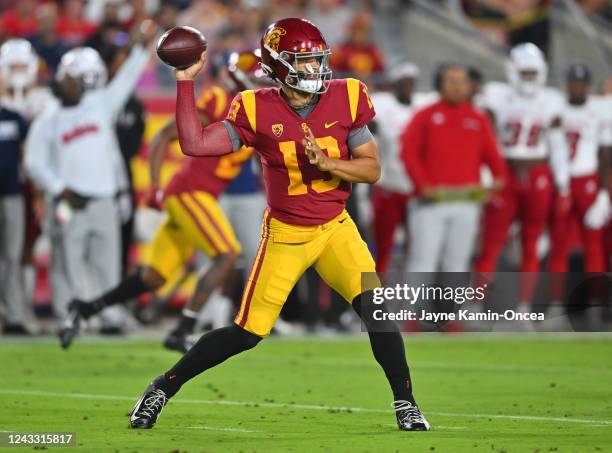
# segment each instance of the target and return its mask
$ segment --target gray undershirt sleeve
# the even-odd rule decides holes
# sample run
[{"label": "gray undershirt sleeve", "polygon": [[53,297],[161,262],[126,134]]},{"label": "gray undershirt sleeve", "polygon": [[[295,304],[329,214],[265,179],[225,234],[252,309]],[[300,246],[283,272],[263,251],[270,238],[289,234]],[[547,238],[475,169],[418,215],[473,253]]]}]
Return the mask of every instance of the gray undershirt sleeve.
[{"label": "gray undershirt sleeve", "polygon": [[229,121],[225,120],[223,122],[227,130],[230,137],[232,143],[232,147],[233,151],[238,151],[242,146],[243,145],[240,137],[236,131],[234,127]]},{"label": "gray undershirt sleeve", "polygon": [[358,128],[350,131],[348,136],[347,143],[349,149],[354,149],[368,142],[373,139],[373,136],[367,125]]}]

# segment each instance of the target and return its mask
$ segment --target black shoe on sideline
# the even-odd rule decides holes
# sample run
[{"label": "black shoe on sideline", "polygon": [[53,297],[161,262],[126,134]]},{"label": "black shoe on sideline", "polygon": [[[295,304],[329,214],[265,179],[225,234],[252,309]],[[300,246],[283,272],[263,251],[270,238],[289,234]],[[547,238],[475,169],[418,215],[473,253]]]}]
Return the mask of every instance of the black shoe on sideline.
[{"label": "black shoe on sideline", "polygon": [[193,346],[194,342],[188,338],[188,334],[178,331],[172,331],[166,338],[163,343],[164,347],[167,349],[180,352],[185,353]]}]

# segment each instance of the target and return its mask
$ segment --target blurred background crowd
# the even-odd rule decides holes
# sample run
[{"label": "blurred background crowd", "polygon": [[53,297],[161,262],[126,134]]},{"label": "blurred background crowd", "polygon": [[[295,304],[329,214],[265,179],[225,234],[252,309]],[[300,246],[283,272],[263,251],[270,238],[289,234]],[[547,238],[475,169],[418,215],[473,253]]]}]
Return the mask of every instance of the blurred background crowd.
[{"label": "blurred background crowd", "polygon": [[[333,53],[330,62],[335,77],[355,76],[368,84],[375,105],[389,95],[407,98],[412,113],[438,99],[441,64],[463,63],[471,82],[471,100],[477,104],[480,89],[487,81],[505,81],[505,64],[510,47],[530,41],[540,48],[548,61],[549,84],[565,90],[565,73],[571,63],[581,62],[590,68],[591,91],[609,104],[602,111],[612,117],[612,3],[608,0],[557,1],[553,0],[386,0],[372,1],[328,0],[37,0],[0,0],[0,43],[19,37],[28,40],[39,61],[34,85],[48,88],[64,54],[75,47],[88,46],[98,50],[111,79],[126,58],[125,48],[134,30],[146,19],[151,19],[164,31],[181,24],[195,27],[207,37],[209,45],[208,63],[202,86],[220,83],[232,52],[257,48],[263,31],[274,20],[285,17],[304,17],[316,24],[323,32]],[[122,275],[127,275],[139,266],[153,221],[144,202],[150,185],[147,155],[150,141],[174,112],[174,79],[172,70],[152,57],[118,118],[116,128],[119,146],[128,170],[129,187],[118,202],[129,212],[122,216]],[[51,301],[53,297],[49,282],[50,251],[54,246],[43,226],[44,208],[36,188],[20,169],[20,195],[25,201],[24,241],[18,261],[23,268],[18,281],[23,293],[24,318],[10,320],[4,315],[4,332],[16,334],[53,332]],[[374,187],[356,186],[348,207],[372,250],[380,270],[404,270],[410,253],[409,206],[420,195],[391,188],[383,180]],[[278,332],[296,331],[331,332],[347,330],[353,321],[345,303],[310,270],[297,286],[285,308]],[[139,324],[155,324],[181,307],[194,288],[193,271],[207,260],[194,256],[194,264],[153,295],[135,300],[130,314],[104,332],[120,334]],[[498,269],[515,271],[521,267],[520,234],[511,228]],[[178,145],[172,144],[162,170],[162,185],[168,181],[182,159]],[[385,197],[398,196],[403,206],[390,230],[385,213]],[[371,128],[380,140],[381,154],[387,153],[385,147],[399,147],[380,135],[388,118],[379,114]],[[571,270],[584,270],[579,234],[573,232]],[[230,320],[227,310],[219,321],[212,303],[200,323],[205,326]],[[454,271],[469,272],[482,246],[479,228],[467,265]],[[545,233],[538,243],[538,261],[544,270],[549,248]],[[25,142],[28,124],[38,114],[39,104],[18,113],[23,117]],[[5,108],[14,109],[6,99],[16,94],[6,80],[2,85]],[[233,291],[234,304],[238,305],[244,280],[237,279]],[[601,241],[601,251],[608,267],[597,271],[610,271],[610,249]],[[0,215],[0,231],[11,228],[8,218]],[[4,289],[14,283],[5,281],[8,274],[0,261]],[[399,124],[395,141],[408,124]],[[0,198],[9,194],[0,181]],[[252,228],[259,230],[259,218],[252,220]],[[431,273],[440,268],[414,269]],[[380,245],[390,249],[381,257]],[[0,288],[0,296],[6,298],[8,293]]]}]

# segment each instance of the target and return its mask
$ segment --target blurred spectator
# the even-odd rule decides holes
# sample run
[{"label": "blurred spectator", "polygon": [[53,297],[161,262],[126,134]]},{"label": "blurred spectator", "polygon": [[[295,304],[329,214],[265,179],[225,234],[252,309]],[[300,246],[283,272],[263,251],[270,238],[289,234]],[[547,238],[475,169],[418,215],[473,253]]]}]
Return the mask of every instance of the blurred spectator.
[{"label": "blurred spectator", "polygon": [[346,34],[351,17],[351,11],[348,7],[337,0],[315,0],[308,2],[306,10],[305,17],[311,21],[324,31],[324,35],[328,45],[332,48],[340,44],[343,38]]},{"label": "blurred spectator", "polygon": [[229,6],[215,0],[200,0],[193,3],[190,8],[181,13],[179,20],[180,24],[191,26],[201,31],[205,36],[209,38],[217,35],[221,28],[225,26],[229,13]]},{"label": "blurred spectator", "polygon": [[[163,30],[168,30],[178,25],[178,20],[179,6],[174,3],[169,1],[165,1],[161,5],[155,16],[155,19],[159,27]],[[159,62],[158,63],[155,72],[156,79],[160,86],[167,88],[174,87],[176,82],[172,68]]]},{"label": "blurred spectator", "polygon": [[38,27],[38,32],[28,38],[37,53],[44,61],[49,74],[55,72],[62,55],[68,50],[68,46],[58,37],[56,30],[58,19],[58,6],[54,3],[47,3],[39,7],[37,11]]},{"label": "blurred spectator", "polygon": [[486,194],[480,183],[481,165],[489,167],[495,179],[494,188],[500,188],[505,175],[505,165],[498,147],[493,130],[486,115],[469,103],[470,87],[467,71],[461,66],[449,65],[441,68],[438,79],[441,100],[415,114],[402,136],[402,156],[407,172],[413,181],[418,198],[412,202],[409,219],[410,249],[407,266],[409,272],[469,272],[477,232],[481,206]]},{"label": "blurred spectator", "polygon": [[351,23],[347,40],[333,51],[330,60],[330,64],[333,70],[337,71],[335,77],[344,76],[354,76],[364,79],[383,71],[384,67],[383,58],[382,54],[378,47],[372,42],[371,31],[371,17],[369,13],[364,11],[356,14]]},{"label": "blurred spectator", "polygon": [[[520,43],[531,42],[535,44],[547,55],[549,48],[550,21],[549,12],[551,0],[463,0],[464,9],[467,15],[473,18],[477,19],[498,19],[505,29],[505,42],[512,47]],[[488,26],[486,20],[480,23],[476,22],[476,26],[484,24],[485,33]]]},{"label": "blurred spectator", "polygon": [[11,37],[25,37],[33,34],[37,31],[38,25],[37,18],[35,12],[36,4],[36,0],[18,0],[14,8],[7,11],[2,15],[0,27],[2,30],[4,35]]},{"label": "blurred spectator", "polygon": [[[3,307],[4,319],[3,332],[13,334],[29,334],[24,325],[25,319],[25,295],[21,273],[21,260],[25,237],[25,211],[19,169],[23,144],[26,138],[27,128],[25,119],[16,112],[0,105],[0,175],[0,303]],[[0,91],[4,94],[3,82],[0,78]]]},{"label": "blurred spectator", "polygon": [[109,17],[101,24],[97,32],[92,35],[85,43],[86,46],[92,47],[100,52],[104,50],[110,51],[110,48],[117,46],[123,46],[129,41],[129,34],[123,30],[121,23],[116,19]]},{"label": "blurred spectator", "polygon": [[57,32],[60,38],[66,42],[70,47],[79,46],[91,35],[96,31],[96,25],[88,21],[84,17],[84,12],[85,0],[63,0],[62,11],[57,24]]},{"label": "blurred spectator", "polygon": [[[304,12],[303,4],[308,3],[302,0],[267,0],[267,4],[270,15],[269,20],[270,23],[283,18],[292,17],[303,17],[305,13]],[[262,0],[255,0],[255,3],[262,3]],[[251,0],[247,0],[247,2],[254,2]]]},{"label": "blurred spectator", "polygon": [[178,14],[180,10],[179,6],[175,2],[171,1],[163,1],[160,6],[156,14],[156,20],[159,26],[163,30],[167,30],[174,27],[178,25]]},{"label": "blurred spectator", "polygon": [[255,6],[252,1],[242,1],[240,7],[231,9],[226,26],[221,29],[219,33],[221,41],[218,45],[218,49],[222,52],[226,53],[230,53],[236,50],[251,49],[258,47],[263,31],[268,24],[262,9]]},{"label": "blurred spectator", "polygon": [[134,24],[139,24],[144,20],[150,18],[149,10],[148,12],[147,8],[147,4],[146,0],[129,0],[126,2],[124,2],[129,4],[129,18],[123,22],[124,29],[129,30],[133,28]]}]

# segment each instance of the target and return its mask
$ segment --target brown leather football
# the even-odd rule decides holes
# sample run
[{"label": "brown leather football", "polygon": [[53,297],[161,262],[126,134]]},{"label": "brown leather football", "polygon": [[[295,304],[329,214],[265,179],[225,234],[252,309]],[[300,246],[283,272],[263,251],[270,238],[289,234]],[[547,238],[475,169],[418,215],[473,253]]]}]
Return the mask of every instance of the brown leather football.
[{"label": "brown leather football", "polygon": [[187,26],[177,26],[165,32],[160,38],[157,44],[157,54],[161,61],[168,65],[178,69],[184,69],[196,63],[200,57],[203,51],[207,50],[207,42],[205,37],[197,29]]}]

